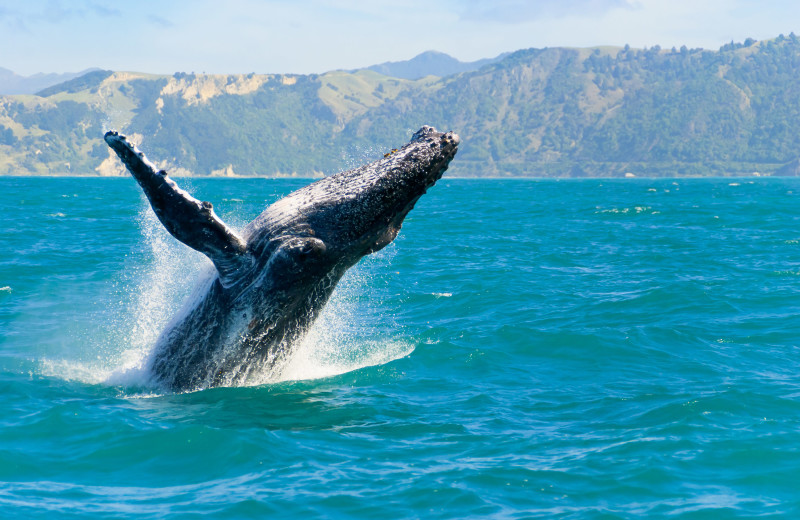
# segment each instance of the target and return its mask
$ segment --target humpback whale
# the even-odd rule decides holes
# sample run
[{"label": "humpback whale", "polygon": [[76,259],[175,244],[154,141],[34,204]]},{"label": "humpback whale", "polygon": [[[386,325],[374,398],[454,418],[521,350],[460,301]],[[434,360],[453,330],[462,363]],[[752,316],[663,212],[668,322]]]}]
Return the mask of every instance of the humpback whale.
[{"label": "humpback whale", "polygon": [[286,358],[319,314],[343,274],[361,258],[384,247],[396,238],[404,219],[420,197],[441,177],[458,150],[459,137],[452,132],[439,132],[427,125],[414,133],[409,143],[370,164],[329,176],[296,191],[269,206],[239,233],[229,227],[215,214],[211,203],[197,200],[181,188],[120,133],[109,131],[104,137],[143,190],[159,220],[176,239],[209,257],[216,270],[201,285],[198,292],[159,335],[146,364],[154,383],[176,392],[244,384]]}]

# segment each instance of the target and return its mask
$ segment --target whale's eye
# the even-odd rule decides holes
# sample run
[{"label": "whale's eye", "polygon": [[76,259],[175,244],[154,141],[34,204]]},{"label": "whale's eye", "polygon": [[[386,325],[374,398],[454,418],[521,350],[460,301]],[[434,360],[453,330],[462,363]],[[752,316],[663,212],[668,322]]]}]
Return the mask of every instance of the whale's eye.
[{"label": "whale's eye", "polygon": [[306,255],[310,254],[318,250],[318,249],[314,243],[310,241],[305,241],[300,247],[299,249],[299,253]]},{"label": "whale's eye", "polygon": [[327,247],[323,241],[313,237],[292,237],[285,240],[276,253],[276,259],[283,259],[281,261],[295,264],[299,267],[312,263],[323,257]]},{"label": "whale's eye", "polygon": [[300,277],[313,276],[325,271],[326,259],[326,246],[323,241],[312,237],[293,237],[283,238],[282,242],[269,258],[269,269],[274,273],[279,273],[282,283],[292,283]]},{"label": "whale's eye", "polygon": [[305,237],[301,238],[297,238],[292,240],[290,244],[287,244],[293,254],[305,256],[323,253],[326,249],[325,243],[316,238],[310,237]]}]

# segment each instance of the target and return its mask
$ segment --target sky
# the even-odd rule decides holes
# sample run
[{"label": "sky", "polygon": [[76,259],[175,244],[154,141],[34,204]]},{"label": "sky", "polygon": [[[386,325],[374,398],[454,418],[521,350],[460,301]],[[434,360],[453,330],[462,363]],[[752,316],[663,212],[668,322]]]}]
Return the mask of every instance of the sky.
[{"label": "sky", "polygon": [[670,48],[683,46],[716,50],[729,41],[743,42],[747,37],[763,40],[794,32],[800,36],[800,0],[482,0],[304,0],[142,0],[129,2],[86,0],[0,0],[0,66],[21,74],[77,72],[93,67],[115,70],[170,74],[175,72],[238,73],[288,73],[305,74],[364,67],[387,61],[407,60],[426,50],[438,50],[466,62],[520,49],[563,46],[586,47],[605,45]]}]

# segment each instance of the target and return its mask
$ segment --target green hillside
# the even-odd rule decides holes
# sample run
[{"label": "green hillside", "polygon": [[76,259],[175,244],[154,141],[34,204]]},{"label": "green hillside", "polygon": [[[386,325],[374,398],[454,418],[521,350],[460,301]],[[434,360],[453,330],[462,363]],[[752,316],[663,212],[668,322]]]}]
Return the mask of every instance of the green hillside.
[{"label": "green hillside", "polygon": [[114,128],[131,135],[151,157],[173,172],[198,175],[312,175],[333,172],[373,158],[404,142],[423,123],[459,132],[463,145],[451,169],[453,175],[622,176],[629,172],[637,176],[795,174],[800,153],[800,41],[793,35],[768,41],[726,45],[717,52],[697,49],[563,48],[521,50],[476,71],[440,78],[431,76],[415,81],[385,76],[369,70],[311,75],[192,75],[159,76],[99,70],[31,96],[0,96],[0,174],[123,174],[100,138],[104,130]]}]

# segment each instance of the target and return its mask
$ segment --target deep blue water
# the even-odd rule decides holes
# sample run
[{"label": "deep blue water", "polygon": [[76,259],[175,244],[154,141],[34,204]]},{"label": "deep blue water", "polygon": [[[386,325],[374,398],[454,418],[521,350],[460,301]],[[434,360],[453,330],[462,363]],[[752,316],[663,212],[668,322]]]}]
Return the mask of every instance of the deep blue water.
[{"label": "deep blue water", "polygon": [[[798,518],[800,505],[800,179],[593,180],[564,181],[444,179],[419,202],[394,244],[363,262],[344,280],[327,310],[280,379],[245,388],[223,388],[179,395],[158,393],[136,367],[207,263],[164,233],[130,179],[0,178],[0,517],[11,518]],[[300,180],[184,180],[180,182],[235,226],[242,226],[276,198],[309,182]]]}]

